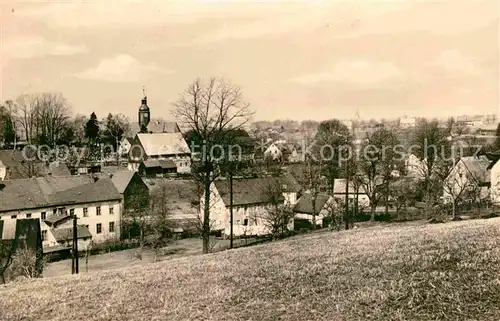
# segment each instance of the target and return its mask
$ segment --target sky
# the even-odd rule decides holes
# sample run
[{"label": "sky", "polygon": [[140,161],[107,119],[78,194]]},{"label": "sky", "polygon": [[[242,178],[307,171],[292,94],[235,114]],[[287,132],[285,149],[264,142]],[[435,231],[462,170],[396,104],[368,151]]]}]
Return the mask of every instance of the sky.
[{"label": "sky", "polygon": [[254,120],[292,119],[296,120],[341,118],[353,118],[358,111],[361,118],[391,118],[403,116],[443,117],[457,115],[499,112],[499,1],[465,0],[431,1],[407,0],[279,1],[209,1],[181,0],[117,1],[105,0],[83,1],[2,1],[0,7],[0,100],[13,99],[24,93],[48,91],[61,92],[68,100],[74,113],[89,114],[94,110],[99,118],[111,113],[122,113],[135,120],[145,86],[152,118],[173,119],[171,115],[172,104],[195,78],[222,77],[241,87],[244,96],[255,112]]}]

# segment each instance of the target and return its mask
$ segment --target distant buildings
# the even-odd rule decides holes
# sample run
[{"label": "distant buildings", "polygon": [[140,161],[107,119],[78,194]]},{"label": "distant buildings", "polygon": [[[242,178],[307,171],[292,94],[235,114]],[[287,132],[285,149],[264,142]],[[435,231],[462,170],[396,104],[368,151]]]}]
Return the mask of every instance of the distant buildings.
[{"label": "distant buildings", "polygon": [[399,122],[400,128],[412,128],[416,127],[417,123],[417,118],[415,117],[407,117],[405,116],[401,118],[400,117]]}]

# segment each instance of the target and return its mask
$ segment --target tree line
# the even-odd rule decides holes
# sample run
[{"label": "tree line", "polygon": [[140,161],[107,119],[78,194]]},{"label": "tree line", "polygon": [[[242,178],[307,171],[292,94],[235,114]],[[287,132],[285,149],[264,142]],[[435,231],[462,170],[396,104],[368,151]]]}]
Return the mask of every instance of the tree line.
[{"label": "tree line", "polygon": [[66,98],[61,93],[43,92],[41,93],[32,93],[20,95],[17,99],[0,102],[0,147],[11,148],[17,143],[22,140],[31,145],[45,145],[52,147],[59,145],[94,146],[100,143],[111,145],[116,149],[120,140],[130,131],[130,121],[122,114],[109,114],[103,119],[99,120],[94,112],[88,116],[74,113]]}]

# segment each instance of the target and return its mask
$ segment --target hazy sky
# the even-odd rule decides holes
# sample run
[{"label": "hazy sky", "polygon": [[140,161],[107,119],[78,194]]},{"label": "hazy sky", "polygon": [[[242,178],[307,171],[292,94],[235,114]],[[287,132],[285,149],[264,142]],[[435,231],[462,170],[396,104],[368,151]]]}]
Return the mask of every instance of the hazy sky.
[{"label": "hazy sky", "polygon": [[101,117],[120,112],[135,119],[142,94],[142,86],[146,86],[152,117],[170,118],[171,104],[191,81],[198,77],[222,76],[241,86],[244,94],[256,112],[256,119],[303,119],[352,118],[359,111],[362,118],[398,117],[405,114],[435,116],[499,112],[499,1],[464,0],[432,1],[402,0],[289,1],[285,2],[229,1],[112,1],[108,0],[35,2],[2,0],[1,9],[0,99],[15,99],[19,94],[40,91],[60,91],[67,97],[75,112],[89,114],[94,111]]}]

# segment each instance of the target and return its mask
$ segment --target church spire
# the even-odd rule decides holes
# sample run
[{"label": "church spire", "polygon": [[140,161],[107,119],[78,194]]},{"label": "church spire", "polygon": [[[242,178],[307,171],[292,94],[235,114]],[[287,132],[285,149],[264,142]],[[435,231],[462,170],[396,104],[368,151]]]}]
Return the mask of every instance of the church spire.
[{"label": "church spire", "polygon": [[147,98],[144,86],[143,89],[143,99],[142,99],[138,114],[138,119],[141,133],[147,133],[147,127],[149,123],[150,119],[150,110],[147,104]]}]

